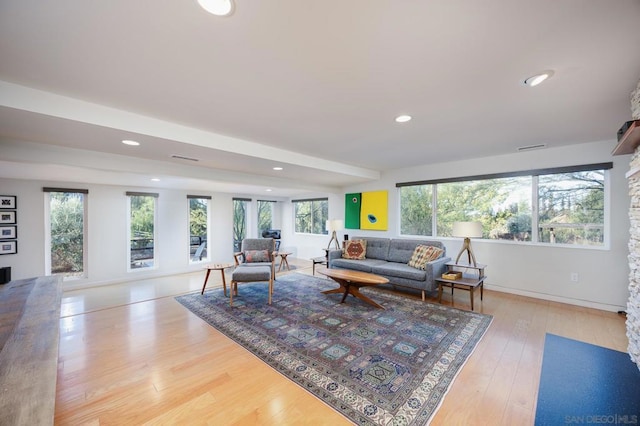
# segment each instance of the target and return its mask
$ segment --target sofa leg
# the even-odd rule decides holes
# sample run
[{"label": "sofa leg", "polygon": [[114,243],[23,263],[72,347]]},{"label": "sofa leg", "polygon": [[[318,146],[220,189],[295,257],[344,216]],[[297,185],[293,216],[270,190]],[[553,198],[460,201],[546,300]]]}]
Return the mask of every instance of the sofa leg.
[{"label": "sofa leg", "polygon": [[423,302],[426,301],[425,296],[425,290],[422,290],[422,300]]}]

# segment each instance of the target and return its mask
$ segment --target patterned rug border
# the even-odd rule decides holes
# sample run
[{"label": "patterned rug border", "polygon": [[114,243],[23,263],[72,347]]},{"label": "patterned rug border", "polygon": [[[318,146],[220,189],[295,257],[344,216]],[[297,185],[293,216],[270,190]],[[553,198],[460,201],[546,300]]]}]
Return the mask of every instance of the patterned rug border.
[{"label": "patterned rug border", "polygon": [[[362,290],[384,306],[386,303],[413,304],[417,307],[429,307],[435,311],[450,312],[470,318],[464,327],[434,363],[432,368],[421,378],[417,376],[414,380],[421,382],[406,398],[403,404],[391,412],[381,407],[375,393],[362,388],[352,389],[336,380],[337,373],[323,367],[322,362],[310,356],[296,352],[286,345],[271,336],[266,336],[243,323],[240,318],[228,314],[228,298],[222,299],[222,288],[208,290],[204,296],[194,293],[179,296],[174,298],[190,311],[273,369],[319,399],[326,405],[344,416],[348,420],[362,425],[428,424],[439,409],[451,387],[491,325],[493,316],[418,300],[370,287]],[[321,290],[337,287],[332,281],[304,274],[294,273],[278,277],[277,284],[292,284],[311,285]],[[350,297],[344,305],[338,304],[341,295],[332,295],[335,299],[335,309],[362,302]],[[243,284],[240,291],[245,294],[249,287],[266,290],[266,283]],[[247,307],[256,305],[256,309],[265,308],[265,300],[247,300]],[[243,299],[234,299],[234,310],[244,303]],[[277,308],[276,289],[272,308]],[[218,305],[214,304],[221,299],[226,303]],[[366,309],[376,309],[367,304]],[[372,312],[385,312],[376,310]]]}]

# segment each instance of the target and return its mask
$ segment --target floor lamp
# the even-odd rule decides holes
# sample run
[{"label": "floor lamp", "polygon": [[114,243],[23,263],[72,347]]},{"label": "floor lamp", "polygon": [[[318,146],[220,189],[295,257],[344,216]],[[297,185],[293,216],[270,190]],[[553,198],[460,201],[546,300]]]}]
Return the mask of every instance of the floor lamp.
[{"label": "floor lamp", "polygon": [[464,239],[463,245],[456,259],[456,265],[462,255],[466,250],[468,255],[468,264],[470,265],[477,266],[476,260],[471,247],[471,242],[470,238],[479,238],[483,236],[482,231],[482,226],[481,222],[454,222],[452,232],[452,236],[457,237],[463,237]]},{"label": "floor lamp", "polygon": [[338,219],[326,220],[326,227],[327,231],[332,233],[331,239],[326,249],[329,250],[331,246],[331,243],[335,241],[335,246],[338,251],[340,248],[340,244],[337,238],[337,231],[345,228],[342,220]]}]

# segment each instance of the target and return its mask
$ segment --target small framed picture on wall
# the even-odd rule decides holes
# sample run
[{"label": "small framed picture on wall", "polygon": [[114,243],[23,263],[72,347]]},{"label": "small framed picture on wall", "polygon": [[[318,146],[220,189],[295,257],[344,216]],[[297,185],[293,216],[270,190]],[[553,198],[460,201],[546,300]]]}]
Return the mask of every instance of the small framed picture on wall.
[{"label": "small framed picture on wall", "polygon": [[17,226],[0,226],[0,240],[12,239],[16,239],[17,237]]},{"label": "small framed picture on wall", "polygon": [[0,195],[0,209],[16,209],[16,196],[14,196]]},{"label": "small framed picture on wall", "polygon": [[4,211],[0,210],[0,225],[13,224],[17,223],[16,222],[16,212],[14,211]]},{"label": "small framed picture on wall", "polygon": [[17,253],[17,241],[0,241],[0,255],[15,254]]}]

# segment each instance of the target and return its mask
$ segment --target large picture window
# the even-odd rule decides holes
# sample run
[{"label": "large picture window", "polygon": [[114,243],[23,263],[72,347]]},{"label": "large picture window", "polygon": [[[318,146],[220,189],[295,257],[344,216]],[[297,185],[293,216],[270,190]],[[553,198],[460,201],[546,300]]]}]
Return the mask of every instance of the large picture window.
[{"label": "large picture window", "polygon": [[480,221],[482,225],[484,238],[521,241],[531,241],[531,206],[532,176],[526,176],[444,183],[437,185],[437,236],[451,236],[454,221]]},{"label": "large picture window", "polygon": [[48,231],[47,246],[46,275],[62,275],[64,280],[86,277],[86,271],[85,267],[87,255],[86,242],[86,223],[88,190],[82,190],[51,188],[44,188],[48,203],[47,227]]},{"label": "large picture window", "polygon": [[294,229],[296,233],[323,234],[327,234],[326,226],[326,222],[328,219],[328,200],[326,197],[321,199],[293,200],[294,206],[294,221],[295,219]]},{"label": "large picture window", "polygon": [[129,244],[128,257],[129,270],[134,270],[154,268],[157,266],[157,260],[155,254],[156,232],[156,204],[158,194],[152,193],[140,193],[128,192],[128,217],[129,221],[128,234],[128,240]]},{"label": "large picture window", "polygon": [[483,226],[483,238],[488,239],[584,246],[602,246],[606,245],[605,224],[605,183],[612,163],[596,164],[490,175],[417,182],[399,183],[400,207],[400,230],[402,235],[441,236],[451,236],[453,222],[458,221],[480,221]]}]

